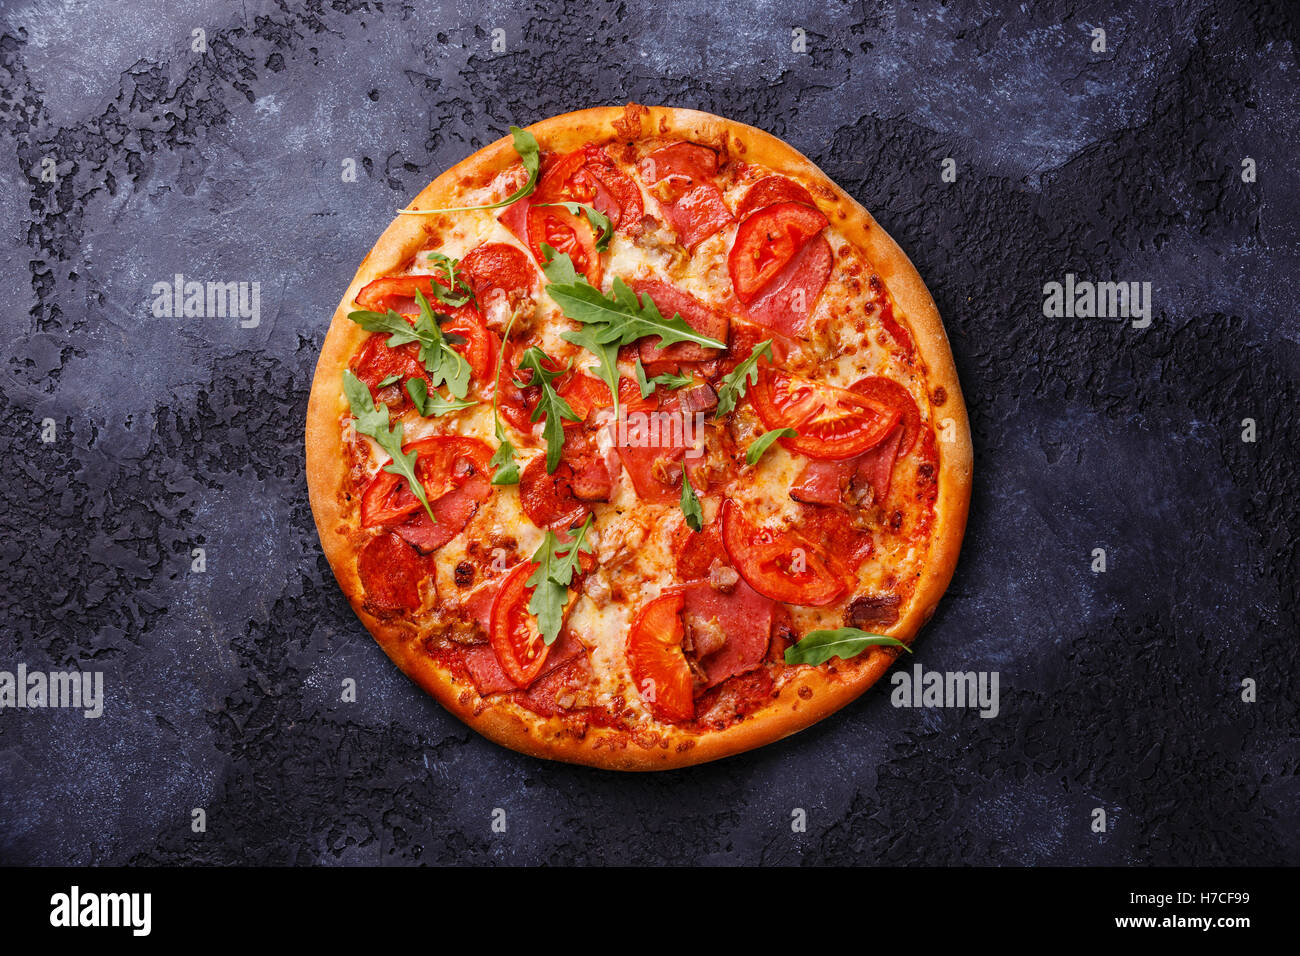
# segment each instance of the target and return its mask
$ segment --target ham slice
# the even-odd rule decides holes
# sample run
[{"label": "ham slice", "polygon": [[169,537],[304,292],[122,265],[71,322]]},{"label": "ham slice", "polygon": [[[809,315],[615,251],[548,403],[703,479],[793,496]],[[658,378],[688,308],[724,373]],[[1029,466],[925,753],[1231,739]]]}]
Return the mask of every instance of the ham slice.
[{"label": "ham slice", "polygon": [[748,317],[753,321],[787,336],[797,337],[803,330],[829,277],[833,258],[831,247],[822,233],[807,243],[764,288],[748,307]]},{"label": "ham slice", "polygon": [[405,522],[393,528],[397,534],[426,554],[440,547],[459,534],[477,512],[482,495],[478,486],[480,482],[472,481],[429,503],[438,523],[432,521],[422,507]]},{"label": "ham slice", "polygon": [[[697,647],[703,644],[711,650],[697,661],[706,676],[705,688],[712,687],[732,676],[750,671],[762,664],[770,640],[774,616],[775,602],[757,592],[741,579],[730,593],[722,593],[703,581],[688,585],[684,589],[683,621]],[[719,633],[723,640],[722,647],[715,649],[713,640]],[[697,634],[707,639],[694,641]]]},{"label": "ham slice", "polygon": [[[465,664],[480,696],[520,689],[504,674],[491,644],[481,644],[466,648],[464,655]],[[550,673],[572,661],[580,655],[585,655],[585,646],[566,628],[560,634],[550,651],[540,673],[533,683],[533,689]]]},{"label": "ham slice", "polygon": [[[689,294],[659,280],[633,281],[631,287],[635,292],[649,296],[666,320],[676,312],[696,331],[723,342],[727,341],[729,326],[729,316],[718,312]],[[703,362],[718,357],[719,350],[705,347],[693,342],[680,342],[658,348],[659,338],[648,337],[639,340],[639,354],[643,365],[659,362]]]},{"label": "ham slice", "polygon": [[789,492],[792,498],[805,503],[830,506],[843,504],[842,491],[851,481],[871,486],[874,501],[881,502],[887,498],[892,478],[892,471],[905,433],[905,425],[901,421],[881,443],[858,457],[844,461],[808,460]]}]

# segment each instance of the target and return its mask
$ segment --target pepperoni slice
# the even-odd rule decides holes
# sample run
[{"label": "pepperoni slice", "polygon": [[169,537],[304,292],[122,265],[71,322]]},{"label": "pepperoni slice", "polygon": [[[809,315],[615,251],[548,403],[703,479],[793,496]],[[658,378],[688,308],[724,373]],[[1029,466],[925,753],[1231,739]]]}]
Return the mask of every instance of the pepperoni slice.
[{"label": "pepperoni slice", "polygon": [[460,271],[484,308],[494,297],[503,297],[512,307],[536,294],[539,282],[537,269],[526,252],[511,244],[500,242],[488,242],[475,247],[461,260]]},{"label": "pepperoni slice", "polygon": [[[385,404],[392,414],[399,415],[412,405],[403,383],[409,378],[421,378],[429,387],[431,380],[418,354],[418,347],[414,342],[391,349],[386,344],[388,334],[374,333],[367,338],[362,348],[352,360],[351,367],[355,375],[370,388],[373,402]],[[380,383],[394,376],[398,377],[396,381],[381,388]]]},{"label": "pepperoni slice", "polygon": [[[683,320],[696,331],[723,342],[727,342],[730,323],[728,316],[713,309],[693,296],[659,280],[638,280],[631,283],[631,288],[639,294],[648,295],[665,319],[677,312]],[[648,337],[638,341],[639,353],[643,365],[661,362],[704,362],[718,357],[721,351],[691,342],[679,342],[663,347],[659,346],[659,339]]]},{"label": "pepperoni slice", "polygon": [[751,320],[789,337],[798,337],[803,331],[829,278],[833,262],[833,253],[824,235],[819,235],[811,240],[752,301],[747,308],[747,315]]},{"label": "pepperoni slice", "polygon": [[[559,531],[566,530],[582,522],[591,511],[589,500],[608,500],[613,482],[603,459],[591,456],[573,460],[567,456],[562,458],[554,473],[546,472],[546,455],[535,456],[525,467],[520,477],[519,490],[522,509],[537,527]],[[569,442],[566,436],[566,452]]]},{"label": "pepperoni slice", "polygon": [[636,616],[629,631],[626,646],[627,660],[637,691],[652,713],[661,720],[684,722],[694,719],[693,679],[682,648],[685,631],[681,617],[684,601],[683,593],[678,591],[664,594],[645,605]]},{"label": "pepperoni slice", "polygon": [[812,197],[803,186],[786,177],[778,175],[768,175],[754,183],[746,192],[736,210],[736,219],[744,221],[751,213],[768,206],[783,202],[798,202],[816,209],[816,204]]},{"label": "pepperoni slice", "polygon": [[772,205],[752,214],[739,225],[728,259],[728,268],[736,294],[742,303],[748,304],[772,281],[806,244],[825,229],[829,221],[821,212],[801,203],[785,202]]},{"label": "pepperoni slice", "polygon": [[793,530],[781,531],[752,524],[732,500],[726,499],[722,509],[722,535],[724,546],[738,572],[753,589],[774,600],[796,605],[820,607],[832,604],[846,592],[847,586],[844,572],[821,547]]},{"label": "pepperoni slice", "polygon": [[493,449],[479,439],[457,436],[435,436],[404,445],[404,451],[414,451],[418,456],[416,470],[438,522],[431,521],[404,478],[381,469],[362,493],[361,521],[363,528],[397,525],[397,533],[425,551],[432,551],[459,533],[490,495],[489,464]]},{"label": "pepperoni slice", "polygon": [[[517,381],[529,381],[533,373],[531,369],[521,371],[517,363],[524,350],[520,344],[512,341],[506,348],[497,387],[498,407],[505,419],[518,430],[530,434],[535,426],[530,417],[541,397],[541,386],[518,386]],[[541,363],[550,371],[562,371],[564,366],[549,357]],[[566,387],[568,380],[566,376],[557,379],[554,384],[558,392]]]},{"label": "pepperoni slice", "polygon": [[358,574],[365,592],[367,605],[378,612],[394,612],[417,609],[422,604],[418,586],[425,580],[433,581],[431,564],[396,534],[382,533],[369,541],[358,555]]}]

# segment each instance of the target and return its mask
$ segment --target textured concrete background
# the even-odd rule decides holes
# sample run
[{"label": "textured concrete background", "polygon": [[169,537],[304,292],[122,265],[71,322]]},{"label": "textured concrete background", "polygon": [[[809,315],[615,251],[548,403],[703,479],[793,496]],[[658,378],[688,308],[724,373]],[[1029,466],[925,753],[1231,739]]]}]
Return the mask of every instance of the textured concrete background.
[{"label": "textured concrete background", "polygon": [[[0,711],[0,862],[109,863],[669,862],[1082,864],[1300,862],[1300,716],[1297,711],[1300,333],[1300,88],[1297,21],[1279,4],[1050,4],[1026,13],[1014,4],[630,3],[163,2],[95,3],[5,2],[0,23],[0,273],[10,296],[0,350],[0,669],[81,667],[106,672],[107,712],[97,721],[58,711]],[[619,776],[531,760],[482,741],[424,696],[388,662],[346,606],[318,549],[303,477],[302,426],[317,351],[340,292],[393,212],[437,173],[516,123],[627,99],[707,109],[783,135],[866,205],[914,259],[944,314],[973,420],[977,483],[963,560],[949,596],[917,646],[927,669],[1000,671],[1001,715],[893,709],[884,686],[798,738],[711,766],[653,776]],[[1065,276],[1153,282],[1156,315],[1145,331],[1118,320],[1042,318],[1042,285]],[[202,280],[261,282],[261,323],[152,317],[150,287],[178,272]],[[1092,807],[1108,810],[1109,833],[1090,832]],[[341,680],[358,681],[358,703],[339,702]],[[1109,572],[1090,572],[1093,548],[1107,548]],[[207,573],[190,572],[193,546],[207,549]],[[1258,703],[1240,701],[1242,678],[1258,681]],[[508,833],[490,832],[492,808],[506,809]],[[807,809],[808,833],[790,832],[794,807]],[[790,51],[792,27],[807,31],[808,53]],[[193,807],[206,808],[208,832],[190,832]],[[943,158],[957,160],[957,182],[940,182]],[[1106,29],[1108,51],[1091,51],[1093,27]],[[1256,160],[1258,181],[1242,183],[1242,158]],[[1246,417],[1258,421],[1258,442],[1240,440]],[[57,162],[58,182],[41,181],[43,158]],[[492,29],[505,29],[507,52],[491,52]],[[358,162],[358,181],[341,182],[344,159]],[[44,418],[57,422],[57,441],[39,440]],[[206,30],[207,53],[192,52],[193,29]]]}]

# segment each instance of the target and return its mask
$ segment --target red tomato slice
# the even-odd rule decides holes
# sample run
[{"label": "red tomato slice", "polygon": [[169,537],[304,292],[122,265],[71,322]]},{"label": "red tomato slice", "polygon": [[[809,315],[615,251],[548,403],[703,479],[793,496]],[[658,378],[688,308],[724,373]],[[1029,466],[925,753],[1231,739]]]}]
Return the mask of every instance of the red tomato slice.
[{"label": "red tomato slice", "polygon": [[[431,503],[460,488],[472,488],[481,502],[491,493],[487,477],[490,472],[489,462],[493,452],[486,442],[473,438],[457,436],[435,436],[403,445],[403,451],[415,451],[418,456],[416,471]],[[363,528],[388,525],[422,508],[405,479],[381,469],[362,493],[361,520]]]},{"label": "red tomato slice", "polygon": [[611,223],[616,229],[625,230],[638,226],[644,213],[640,190],[600,146],[589,144],[583,148],[556,158],[544,174],[537,191],[539,202],[574,201],[591,205],[611,219]]},{"label": "red tomato slice", "polygon": [[[374,280],[365,286],[356,296],[356,303],[363,309],[380,312],[395,311],[403,315],[414,316],[420,313],[415,299],[415,291],[420,291],[435,311],[446,312],[446,308],[433,298],[432,287],[433,277],[428,275],[409,275],[405,276],[384,277]],[[445,288],[447,284],[439,279],[439,284]]]},{"label": "red tomato slice", "polygon": [[666,593],[645,605],[634,620],[627,638],[626,651],[629,667],[638,691],[654,715],[663,720],[682,722],[693,720],[695,715],[691,672],[682,649],[684,626],[681,618],[684,602],[683,593]]},{"label": "red tomato slice", "polygon": [[738,228],[728,259],[728,268],[737,297],[745,304],[751,302],[771,279],[776,276],[803,246],[827,226],[828,220],[821,212],[802,203],[782,202],[764,208],[746,218]]},{"label": "red tomato slice", "polygon": [[754,590],[772,599],[795,605],[819,607],[833,603],[847,591],[846,576],[823,550],[793,530],[778,531],[753,525],[731,499],[723,502],[721,515],[723,544],[737,571]]},{"label": "red tomato slice", "polygon": [[769,175],[757,181],[747,190],[736,211],[736,219],[743,220],[753,212],[774,204],[784,202],[798,202],[815,208],[815,201],[805,188],[792,180],[780,175]]},{"label": "red tomato slice", "polygon": [[558,392],[569,404],[579,419],[585,420],[593,409],[611,407],[613,403],[608,386],[600,380],[583,372],[575,372]]},{"label": "red tomato slice", "polygon": [[883,441],[901,417],[899,411],[852,391],[812,381],[760,364],[758,381],[750,390],[754,409],[767,428],[795,428],[798,436],[779,439],[784,447],[812,458],[827,460],[843,460],[857,456]]},{"label": "red tomato slice", "polygon": [[919,411],[911,394],[902,384],[891,379],[879,376],[869,376],[859,380],[850,386],[851,390],[879,404],[899,411],[904,428],[903,438],[898,450],[899,455],[906,455],[913,447],[921,431],[922,424]]},{"label": "red tomato slice", "polygon": [[462,343],[453,343],[452,348],[464,356],[469,364],[473,378],[480,382],[487,382],[495,369],[498,341],[496,335],[488,329],[484,320],[475,310],[465,307],[458,310],[453,318],[442,324],[441,328],[446,333],[458,335],[466,340]]},{"label": "red tomato slice", "polygon": [[505,674],[518,687],[525,688],[535,680],[543,668],[550,650],[538,629],[535,616],[526,608],[535,588],[526,587],[526,582],[538,566],[530,561],[518,566],[506,577],[492,605],[489,635],[490,643]]},{"label": "red tomato slice", "polygon": [[504,294],[513,305],[535,294],[539,281],[536,267],[525,252],[516,246],[500,242],[488,242],[474,248],[461,260],[460,269],[466,281],[474,291],[481,304],[495,293]]}]

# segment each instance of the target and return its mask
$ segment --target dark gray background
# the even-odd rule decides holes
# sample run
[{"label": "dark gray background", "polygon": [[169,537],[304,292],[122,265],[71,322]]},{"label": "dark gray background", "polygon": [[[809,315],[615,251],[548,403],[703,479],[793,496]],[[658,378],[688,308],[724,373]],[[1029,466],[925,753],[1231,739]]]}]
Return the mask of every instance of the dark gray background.
[{"label": "dark gray background", "polygon": [[[0,669],[81,667],[106,671],[107,712],[97,721],[60,711],[0,712],[0,861],[54,863],[719,862],[1065,864],[1300,862],[1300,733],[1296,702],[1300,205],[1298,27],[1281,4],[1053,4],[1042,6],[692,2],[678,4],[145,2],[4,4],[0,33],[0,180],[6,332],[0,347]],[[1001,715],[893,709],[885,685],[798,738],[707,767],[635,778],[540,762],[487,744],[449,716],[390,665],[347,607],[319,551],[303,480],[302,420],[318,348],[341,291],[391,214],[440,171],[516,123],[627,99],[706,109],[782,135],[864,203],[915,260],[946,320],[973,423],[977,480],[963,559],[949,595],[917,646],[927,669],[1000,671]],[[1065,275],[1154,283],[1155,319],[1144,331],[1117,320],[1042,318],[1042,285]],[[233,319],[154,319],[150,287],[179,271],[194,279],[261,282],[262,325],[242,330]],[[1090,832],[1092,807],[1108,810],[1110,832]],[[207,548],[207,573],[190,573],[189,550]],[[338,701],[343,678],[359,682],[359,703]],[[208,833],[190,833],[192,807],[207,809]],[[42,157],[57,159],[59,182],[40,182]],[[1107,548],[1109,572],[1090,572],[1092,548]],[[790,52],[793,26],[807,30],[808,54]],[[492,808],[507,810],[508,833],[490,833]],[[1241,678],[1258,681],[1258,703],[1240,701]],[[794,807],[808,810],[808,833],[791,833]],[[944,157],[958,161],[957,183],[939,181]],[[492,28],[506,29],[508,52],[490,52]],[[1107,30],[1108,52],[1090,51],[1093,27]],[[1257,160],[1258,182],[1241,182],[1242,158]],[[209,52],[190,51],[191,29],[203,27]],[[1245,417],[1258,421],[1258,443],[1241,442]],[[58,422],[57,442],[38,440],[44,418]],[[358,161],[358,182],[340,181],[344,158]]]}]

